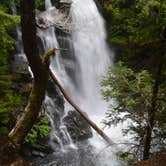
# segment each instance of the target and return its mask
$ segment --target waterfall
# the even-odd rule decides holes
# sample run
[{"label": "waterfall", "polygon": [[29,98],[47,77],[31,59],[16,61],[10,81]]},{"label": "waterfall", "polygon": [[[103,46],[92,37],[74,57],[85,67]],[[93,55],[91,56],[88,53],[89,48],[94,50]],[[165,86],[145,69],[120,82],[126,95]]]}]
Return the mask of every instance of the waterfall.
[{"label": "waterfall", "polygon": [[[77,99],[78,102],[81,107],[99,127],[103,128],[105,126],[100,122],[104,119],[106,110],[108,109],[108,105],[102,98],[100,91],[101,87],[100,86],[100,82],[102,78],[106,73],[109,66],[113,66],[113,60],[114,56],[112,51],[109,48],[106,41],[107,34],[106,33],[104,20],[100,14],[94,1],[95,0],[73,0],[70,10],[70,15],[72,19],[72,22],[75,26],[72,32],[72,40],[74,45],[74,49],[77,61],[80,67],[80,72],[75,71],[79,82],[79,91],[80,93]],[[125,139],[122,133],[122,129],[128,125],[126,124],[120,124],[116,127],[114,127],[104,130],[110,137],[115,143],[122,142],[129,139],[127,135]],[[109,149],[110,151],[102,154],[104,155],[99,159],[103,160],[100,165],[107,165],[112,166],[119,165],[115,158],[111,151],[117,151],[117,147],[116,146]],[[95,147],[98,152],[102,150],[105,146],[103,140],[94,132],[94,136],[91,140],[91,144]],[[124,146],[119,146],[118,148],[123,147]],[[75,95],[74,93],[70,95]]]},{"label": "waterfall", "polygon": [[100,116],[105,109],[106,111],[106,105],[101,98],[100,91],[100,83],[102,76],[107,72],[108,66],[112,65],[113,54],[110,51],[107,45],[106,40],[106,34],[105,30],[104,21],[98,11],[96,5],[93,0],[73,0],[70,12],[72,20],[75,26],[74,30],[72,32],[72,41],[73,39],[75,53],[80,67],[80,73],[76,72],[79,83],[80,92],[81,100],[81,106],[89,115],[100,114]]},{"label": "waterfall", "polygon": [[[59,53],[57,57],[53,61],[51,66],[53,70],[69,94],[80,107],[84,111],[101,127],[100,121],[104,118],[104,114],[107,108],[107,104],[102,100],[100,93],[100,81],[110,65],[113,65],[113,53],[109,49],[106,42],[106,33],[105,28],[104,21],[98,10],[94,1],[92,0],[73,0],[70,10],[70,16],[72,21],[73,27],[71,35],[71,40],[68,41],[73,45],[73,50],[67,50],[71,53],[75,53],[68,59],[69,64],[64,62],[61,54]],[[100,166],[104,165],[109,166],[115,166],[119,165],[113,152],[109,149],[101,154],[95,166]],[[45,50],[53,48],[55,46],[59,48],[58,42],[54,33],[54,28],[48,28],[50,29],[41,32],[40,37],[43,36],[42,43],[47,43],[46,45],[50,46],[55,43],[55,45],[51,47],[44,48]],[[94,132],[94,136],[90,141],[92,145],[96,148],[96,155],[105,148],[105,144],[103,140]],[[72,63],[74,65],[71,76],[67,74],[67,68],[70,68]],[[54,8],[50,5],[49,7],[50,1],[46,0],[46,7],[49,6],[46,10],[51,10]],[[66,103],[66,111],[73,109],[70,105]],[[44,37],[47,36],[48,40]],[[71,79],[75,79],[74,81]]]},{"label": "waterfall", "polygon": [[[101,127],[101,121],[107,108],[107,104],[103,100],[100,94],[100,81],[110,65],[113,65],[113,54],[108,47],[106,41],[106,34],[104,21],[98,10],[94,1],[92,0],[72,0],[69,17],[71,18],[73,26],[70,36],[65,38],[68,42],[69,45],[66,56],[63,52],[57,51],[55,57],[51,61],[51,69],[58,78],[68,93],[81,108],[84,111],[88,114],[91,119]],[[74,158],[74,163],[69,166],[91,166],[91,160],[95,160],[95,166],[118,166],[120,165],[112,151],[110,149],[99,154],[106,146],[103,140],[95,133],[90,142],[94,149],[94,156],[89,156],[89,153],[86,154],[86,149],[88,152],[87,144],[81,143],[84,148],[84,155],[88,155],[83,157],[79,146],[74,144],[62,120],[65,115],[66,112],[73,108],[65,101],[65,113],[58,116],[61,118],[56,122],[55,121],[55,116],[60,113],[55,112],[55,106],[54,99],[47,94],[45,101],[45,106],[50,118],[50,124],[52,128],[50,135],[50,143],[52,147],[56,151],[58,143],[60,150],[61,158],[60,164],[63,165],[66,157],[70,161],[70,156]],[[40,43],[40,53],[43,54],[44,52],[56,47],[57,48],[63,47],[63,43],[59,42],[55,27],[51,27],[43,30],[37,28],[37,32]],[[52,6],[51,0],[45,0],[45,22],[54,20],[59,11],[56,7]],[[21,40],[21,32],[17,29],[18,40],[19,42],[18,47],[21,49],[19,51],[25,58]],[[115,140],[118,136],[117,129],[111,130],[112,135],[116,135]],[[48,160],[54,163],[58,163],[52,158]],[[69,2],[69,0],[61,0],[61,2]],[[47,15],[47,12],[51,12],[53,15]],[[58,123],[59,124],[58,129],[55,123]],[[62,36],[58,37],[62,40]],[[110,135],[110,131],[106,134]],[[46,160],[46,166],[48,163]],[[81,154],[80,156],[76,155]],[[120,133],[119,128],[118,131]]]},{"label": "waterfall", "polygon": [[[22,38],[22,34],[18,26],[16,24],[16,43],[15,48],[16,52],[13,56],[14,61],[12,62],[14,67],[13,70],[14,71],[16,70],[23,73],[27,73],[28,66],[27,59],[24,53]],[[11,8],[13,15],[17,15],[17,13],[15,5],[14,0],[12,2],[12,8]]]},{"label": "waterfall", "polygon": [[45,3],[45,7],[47,11],[49,9],[52,8],[52,4],[50,0],[46,0]]},{"label": "waterfall", "polygon": [[[100,91],[100,82],[103,76],[107,71],[109,66],[113,66],[113,54],[107,45],[106,40],[106,33],[104,20],[100,14],[94,1],[92,0],[73,0],[70,11],[71,19],[72,17],[72,22],[75,26],[72,32],[72,39],[75,53],[77,61],[80,67],[80,72],[76,72],[77,78],[79,82],[79,96],[77,96],[77,101],[82,109],[87,113],[94,122],[98,124],[98,126],[102,127],[104,126],[100,123],[103,119],[108,106],[103,100]],[[98,166],[106,165],[107,166],[114,166],[119,165],[112,151],[114,149],[105,150],[99,158]],[[98,136],[94,131],[94,136],[91,140],[91,144],[96,148],[96,153],[102,151],[106,145],[102,139],[98,137]],[[111,132],[115,133],[120,130],[112,129]],[[110,130],[108,130],[106,134],[110,135]],[[120,134],[116,134],[117,138]],[[70,95],[75,95],[74,93]]]},{"label": "waterfall", "polygon": [[[70,148],[77,149],[75,145],[74,145],[72,140],[67,130],[65,124],[64,126],[62,120],[63,116],[61,112],[61,115],[60,112],[56,111],[56,107],[54,102],[54,98],[52,98],[47,95],[46,96],[45,103],[45,107],[47,111],[49,119],[50,119],[51,128],[50,139],[50,144],[53,150],[56,150],[57,148],[57,146],[59,146],[58,150],[59,152],[59,148],[62,153],[65,153],[68,148]],[[55,120],[57,121],[59,122],[57,124],[55,121]],[[58,121],[58,117],[59,117],[59,121]]]},{"label": "waterfall", "polygon": [[[106,33],[105,28],[104,21],[98,10],[94,1],[92,0],[73,0],[71,5],[70,12],[70,17],[72,21],[73,27],[70,38],[68,42],[73,46],[72,50],[68,50],[70,58],[67,59],[67,63],[62,57],[62,53],[58,52],[56,57],[52,59],[51,68],[63,85],[69,94],[80,107],[84,111],[89,115],[91,119],[95,121],[101,127],[100,121],[104,118],[104,114],[107,108],[107,104],[102,100],[100,93],[100,81],[110,65],[113,65],[113,54],[108,47],[106,41]],[[55,47],[61,47],[55,34],[55,29],[52,27],[45,30],[37,30],[45,50],[46,51]],[[120,164],[117,161],[115,156],[111,150],[106,151],[99,158],[96,166],[100,166],[104,165],[109,166],[117,166]],[[94,132],[94,136],[90,141],[92,145],[96,148],[96,155],[106,146],[103,140]],[[52,124],[51,140],[56,139],[59,143],[63,153],[64,151],[64,147],[63,142],[57,138],[58,135],[55,128],[51,117]],[[56,13],[60,12],[54,7],[53,7],[50,0],[45,0],[46,7],[46,11],[51,11]],[[73,144],[69,135],[66,130],[65,125],[61,125],[60,129],[65,129],[62,133],[65,132],[65,134],[71,142],[69,143],[73,145]],[[65,110],[74,109],[66,102],[65,106]],[[69,76],[68,71],[69,68],[72,68],[72,72]],[[53,19],[52,17],[48,16],[46,22]],[[51,109],[49,109],[50,115],[52,117]],[[47,101],[51,101],[51,98],[47,99]],[[75,165],[79,166],[79,164]]]},{"label": "waterfall", "polygon": [[[56,108],[54,102],[54,98],[52,97],[51,99],[47,94],[46,96],[45,103],[47,112],[48,112],[50,120],[51,127],[52,129],[50,135],[50,142],[53,149],[56,149],[57,144],[54,143],[58,143],[62,152],[65,152],[68,148],[69,147],[75,149],[77,149],[72,140],[67,130],[65,124],[64,126],[62,120],[64,116],[65,115],[58,115],[60,119],[59,118],[59,123],[58,125],[55,121],[57,120],[54,114],[55,114]],[[59,48],[59,44],[56,37],[55,33],[55,29],[54,27],[50,27],[45,30],[38,29],[37,34],[38,32],[38,37],[40,38],[43,50],[43,52],[45,52],[54,48]],[[63,62],[63,60],[60,52],[59,52],[54,53],[56,54],[55,58],[52,59],[50,67],[53,72],[54,72],[64,86],[65,85],[70,84],[68,76],[67,76]],[[45,4],[46,12],[50,12],[54,14],[52,15],[56,15],[58,14],[58,10],[53,6],[50,0],[45,0]],[[53,18],[46,14],[44,22],[48,22]],[[59,114],[58,111],[56,115]]]}]

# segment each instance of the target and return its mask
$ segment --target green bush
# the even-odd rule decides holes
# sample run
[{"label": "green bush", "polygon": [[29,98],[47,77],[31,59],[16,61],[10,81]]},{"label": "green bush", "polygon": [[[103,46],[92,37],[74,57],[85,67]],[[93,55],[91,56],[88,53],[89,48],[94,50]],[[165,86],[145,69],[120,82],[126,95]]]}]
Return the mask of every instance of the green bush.
[{"label": "green bush", "polygon": [[24,144],[25,143],[35,144],[36,143],[38,138],[43,138],[47,136],[48,136],[49,133],[51,128],[50,128],[49,124],[48,126],[49,121],[48,117],[45,115],[40,117],[38,122],[36,122],[36,123],[28,134],[25,139],[25,140]]},{"label": "green bush", "polygon": [[[120,62],[114,67],[110,67],[108,72],[101,83],[102,87],[102,94],[105,100],[109,103],[109,107],[104,120],[103,123],[108,126],[116,125],[127,120],[129,125],[123,131],[124,135],[129,133],[131,137],[131,148],[130,152],[132,152],[135,158],[138,159],[142,158],[144,142],[144,139],[146,135],[146,129],[148,118],[148,112],[151,108],[153,89],[155,80],[149,72],[145,70],[138,72],[133,71],[132,69],[125,66]],[[165,82],[163,81],[160,85],[158,94],[156,102],[155,122],[152,139],[151,150],[152,153],[156,153],[164,150],[166,138],[165,133],[165,117],[166,103],[164,102],[166,97],[166,91]],[[157,141],[157,146],[155,145]]]},{"label": "green bush", "polygon": [[15,121],[14,115],[15,113],[16,108],[20,105],[21,105],[23,101],[23,97],[20,95],[19,95],[13,91],[11,90],[3,90],[7,93],[2,97],[1,95],[0,100],[0,130],[6,133],[8,133],[11,128],[11,127]]},{"label": "green bush", "polygon": [[123,162],[123,165],[125,162],[125,165],[132,165],[134,162],[134,156],[131,154],[127,152],[118,151],[116,154],[119,160]]}]

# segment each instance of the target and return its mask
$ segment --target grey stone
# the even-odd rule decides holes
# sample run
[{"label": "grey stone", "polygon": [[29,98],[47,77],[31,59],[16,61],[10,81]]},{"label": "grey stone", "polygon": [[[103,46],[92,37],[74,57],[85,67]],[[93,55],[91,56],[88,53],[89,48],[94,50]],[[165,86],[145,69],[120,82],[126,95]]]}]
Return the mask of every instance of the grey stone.
[{"label": "grey stone", "polygon": [[85,140],[92,137],[93,136],[91,127],[90,126],[83,118],[80,114],[75,111],[69,111],[67,116],[63,119],[63,121],[66,126],[69,133],[71,137],[74,141],[80,141]]}]

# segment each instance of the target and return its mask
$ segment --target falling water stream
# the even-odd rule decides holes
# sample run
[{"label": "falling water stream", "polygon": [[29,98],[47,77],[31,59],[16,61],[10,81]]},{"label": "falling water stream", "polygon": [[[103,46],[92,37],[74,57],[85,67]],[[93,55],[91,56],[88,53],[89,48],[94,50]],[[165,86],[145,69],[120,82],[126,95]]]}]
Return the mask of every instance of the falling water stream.
[{"label": "falling water stream", "polygon": [[[68,50],[71,57],[70,62],[64,60],[60,51],[56,51],[56,56],[51,61],[51,69],[58,78],[68,93],[80,107],[84,111],[88,114],[88,115],[98,126],[102,128],[103,126],[101,122],[103,119],[108,106],[102,98],[100,92],[100,82],[103,76],[106,72],[109,66],[113,66],[113,54],[107,45],[106,40],[106,33],[105,28],[104,21],[97,8],[94,0],[72,0],[69,16],[74,26],[71,30],[70,38],[69,43],[73,46],[72,50]],[[78,146],[73,144],[73,142],[67,130],[62,121],[63,115],[60,120],[60,128],[62,135],[61,135],[66,141],[64,143],[58,134],[56,127],[54,123],[54,116],[52,111],[55,111],[53,99],[47,95],[45,101],[48,112],[50,119],[50,123],[52,128],[50,136],[50,143],[52,147],[56,146],[53,142],[58,142],[62,154],[69,156],[74,151],[76,155],[79,148]],[[93,137],[89,141],[94,150],[94,155],[95,157],[91,160],[98,160],[95,162],[95,166],[119,166],[120,164],[117,160],[113,151],[117,148],[109,148],[103,151],[103,149],[107,146],[102,138],[93,131]],[[37,32],[42,44],[42,52],[47,51],[55,47],[60,48],[54,27],[49,28],[44,30],[38,29]],[[46,12],[52,12],[52,15],[46,15],[46,19],[45,22],[52,20],[57,15],[59,11],[56,7],[52,6],[51,0],[45,0],[45,4]],[[122,137],[121,130],[122,126],[105,130],[106,133],[111,137],[114,142],[120,141]],[[92,166],[90,161],[85,164],[83,162],[85,161],[77,161],[69,166]],[[65,112],[73,109],[66,101],[65,103]],[[67,68],[73,68],[72,72],[69,76]],[[57,166],[53,161],[51,162],[44,166],[50,165]],[[19,32],[17,30],[18,36],[20,36]],[[22,49],[20,54],[23,54]]]},{"label": "falling water stream", "polygon": [[[94,1],[92,0],[73,0],[70,10],[70,15],[72,22],[74,26],[72,30],[71,39],[74,49],[74,53],[76,56],[75,67],[73,71],[73,75],[75,75],[75,85],[69,76],[68,76],[64,66],[65,65],[61,59],[60,53],[52,62],[51,67],[62,83],[69,94],[74,100],[89,116],[96,123],[102,127],[100,122],[104,116],[105,111],[107,108],[107,104],[103,100],[100,94],[100,83],[102,76],[107,72],[108,66],[113,65],[113,54],[109,49],[106,42],[106,34],[105,30],[104,21],[99,12]],[[40,36],[45,44],[45,51],[55,47],[59,47],[55,34],[53,26],[48,29],[43,31],[39,30]],[[98,166],[114,166],[119,165],[113,152],[109,150],[109,151],[101,153],[97,165]],[[105,142],[94,132],[94,136],[90,141],[93,146],[96,147],[95,150],[96,155],[106,146]],[[56,10],[52,6],[50,0],[46,0],[46,10]],[[72,109],[69,104],[66,103],[66,111]],[[77,84],[77,92],[75,87]]]}]

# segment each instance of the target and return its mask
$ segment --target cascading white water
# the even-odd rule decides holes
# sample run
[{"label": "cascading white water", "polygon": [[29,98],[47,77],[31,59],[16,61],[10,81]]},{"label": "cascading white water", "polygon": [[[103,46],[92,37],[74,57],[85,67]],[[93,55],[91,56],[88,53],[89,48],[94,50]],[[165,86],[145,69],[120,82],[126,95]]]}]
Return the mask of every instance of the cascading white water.
[{"label": "cascading white water", "polygon": [[52,4],[50,0],[45,0],[45,6],[46,10],[50,10],[48,9],[52,8]]},{"label": "cascading white water", "polygon": [[[38,29],[38,35],[40,38],[42,42],[44,49],[44,51],[46,51],[50,50],[54,48],[59,48],[59,47],[55,34],[55,29],[52,27],[51,27],[44,30]],[[61,75],[62,74],[64,70],[62,65],[60,65],[60,63],[59,54],[60,54],[57,50],[56,54],[59,55],[53,60],[56,61],[52,64],[54,64],[54,67],[52,68],[56,69],[57,73],[63,78]],[[52,6],[52,5],[50,0],[47,0],[45,1],[46,11],[54,10],[52,11],[56,12],[56,8]],[[46,16],[46,20],[43,21],[49,21],[50,18]]]},{"label": "cascading white water", "polygon": [[[62,138],[59,137],[57,129],[55,128],[54,117],[53,113],[55,110],[55,105],[52,98],[48,97],[48,95],[46,95],[45,103],[46,105],[46,109],[48,112],[52,129],[50,135],[50,142],[53,149],[56,145],[55,146],[54,142],[58,142],[59,145],[62,152],[64,152],[69,148],[77,149],[69,135],[67,130],[62,121],[63,117],[61,115],[59,127]],[[46,51],[50,50],[54,48],[59,48],[59,46],[55,33],[55,29],[54,27],[50,27],[45,30],[38,29],[38,35],[40,38],[41,39],[44,51]],[[63,85],[71,85],[65,70],[63,62],[61,56],[60,52],[57,51],[55,54],[56,54],[55,58],[52,59],[51,64],[51,69],[56,75],[59,79]],[[51,12],[54,16],[58,14],[58,10],[53,6],[50,0],[45,0],[45,4],[46,12]],[[48,22],[52,20],[53,19],[49,14],[47,15],[46,13],[45,18],[46,20],[43,21]],[[67,146],[64,146],[64,144],[62,140],[66,140],[64,141],[67,142]]]},{"label": "cascading white water", "polygon": [[48,112],[48,116],[50,120],[51,127],[50,138],[50,143],[53,149],[56,149],[57,144],[56,146],[54,143],[55,142],[57,142],[60,147],[61,150],[64,151],[64,147],[62,142],[62,138],[61,140],[58,136],[57,130],[56,132],[56,127],[54,121],[54,113],[53,113],[55,110],[55,105],[52,98],[51,98],[46,95],[45,104],[46,109]]},{"label": "cascading white water", "polygon": [[[64,126],[62,122],[62,117],[64,116],[59,115],[60,119],[59,129],[60,131],[57,130],[58,126],[56,126],[55,122],[54,122],[57,117],[55,117],[55,112],[56,111],[55,107],[56,108],[53,100],[54,100],[53,98],[49,97],[47,96],[49,95],[46,95],[45,102],[45,107],[48,113],[48,118],[49,116],[51,126],[50,139],[50,144],[53,149],[53,150],[57,149],[57,144],[59,145],[60,149],[62,152],[66,152],[67,149],[70,148],[76,149],[76,147],[73,143],[72,139],[71,139],[69,134],[68,134],[66,126]],[[63,140],[65,140],[66,144],[67,145],[64,145]],[[57,114],[61,114],[58,112],[56,112]],[[61,137],[59,136],[61,133]]]},{"label": "cascading white water", "polygon": [[[82,109],[87,112],[90,117],[95,123],[102,128],[103,126],[101,122],[105,116],[105,113],[108,108],[108,104],[103,101],[100,91],[101,87],[100,86],[100,82],[102,78],[106,73],[109,66],[113,66],[113,54],[107,45],[106,40],[106,32],[104,22],[104,20],[100,14],[94,1],[95,0],[73,0],[70,11],[70,16],[71,14],[72,21],[75,26],[72,32],[72,37],[74,45],[75,53],[81,69],[81,73],[76,73],[79,78],[78,80],[81,80],[80,85],[81,92],[80,97],[80,104]],[[125,128],[126,124],[121,124],[116,127],[114,127],[105,130],[105,131],[115,143],[124,142],[124,139],[129,139],[123,137],[122,133],[122,129]],[[98,150],[103,148],[104,144],[102,139],[98,138],[95,133],[91,141],[94,146],[99,148]]]},{"label": "cascading white water", "polygon": [[101,115],[106,109],[105,104],[101,98],[100,91],[100,83],[102,76],[107,72],[108,66],[113,64],[112,62],[113,56],[106,44],[106,34],[104,25],[104,21],[99,13],[97,8],[93,0],[73,0],[71,7],[70,13],[72,18],[72,21],[75,27],[72,33],[72,37],[76,56],[81,69],[81,73],[76,72],[79,82],[81,79],[80,86],[81,91],[80,96],[82,97],[80,103],[82,108],[90,115],[99,114]]},{"label": "cascading white water", "polygon": [[[100,92],[100,81],[107,70],[108,66],[113,65],[112,61],[113,55],[107,46],[106,41],[106,34],[104,25],[104,21],[99,12],[93,0],[73,0],[70,11],[70,15],[74,26],[72,32],[72,40],[77,61],[76,62],[80,68],[79,72],[74,70],[76,76],[76,80],[78,87],[75,88],[73,83],[65,70],[64,63],[61,57],[60,52],[56,52],[57,56],[53,59],[51,64],[51,68],[63,85],[70,95],[81,108],[83,111],[87,112],[90,118],[96,123],[102,127],[103,126],[99,123],[102,119],[107,108],[106,103],[102,99]],[[38,29],[38,34],[43,44],[45,52],[53,48],[60,48],[55,34],[55,29],[52,27],[45,30]],[[54,109],[54,103],[51,101],[53,100],[46,95],[46,102],[48,105],[48,109],[50,112],[50,120],[52,128],[51,136],[52,146],[54,146],[54,138],[58,142],[60,146],[62,151],[65,151],[63,142],[59,138],[55,128],[51,111],[55,110]],[[99,163],[95,166],[115,166],[119,165],[115,157],[111,151],[107,152],[108,156],[107,157],[105,152],[104,155],[100,156]],[[94,136],[91,140],[92,145],[96,148],[96,156],[105,146],[104,141],[100,138],[94,132]],[[67,131],[65,126],[60,122],[60,130],[62,130],[62,134],[68,141],[70,145],[74,148],[72,141]],[[53,7],[50,0],[45,0],[46,7],[46,11],[52,11],[58,13],[55,7]],[[46,21],[52,20],[52,16],[48,15]],[[70,108],[68,104],[66,110]],[[79,89],[78,93],[76,90],[78,88]],[[112,132],[117,133],[117,130]],[[110,134],[110,130],[108,133]]]},{"label": "cascading white water", "polygon": [[[27,59],[24,53],[22,41],[22,34],[19,28],[18,27],[17,25],[16,27],[16,31],[17,39],[16,48],[17,54],[15,56],[16,59],[20,59],[19,58],[23,60],[23,61],[27,61]],[[12,11],[13,15],[17,15],[17,13],[14,0],[12,2]]]},{"label": "cascading white water", "polygon": [[[75,91],[73,83],[67,74],[65,70],[63,62],[59,53],[52,63],[51,67],[70,95],[81,108],[83,111],[87,112],[91,119],[93,119],[98,125],[102,126],[99,122],[101,121],[107,108],[107,104],[102,100],[100,93],[100,83],[102,76],[107,72],[108,66],[113,65],[113,54],[109,49],[106,42],[106,34],[105,30],[104,21],[99,12],[94,1],[92,0],[73,0],[71,5],[70,14],[71,19],[74,26],[72,30],[72,40],[77,61],[76,62],[80,68],[80,72],[75,70],[76,80],[78,86],[79,92]],[[39,30],[38,33],[44,44],[45,50],[51,49],[55,47],[59,47],[55,34],[54,28],[53,27],[43,31]],[[113,153],[110,151],[101,156],[99,162],[97,166],[107,165],[105,166],[115,166],[119,165]],[[105,146],[105,142],[94,133],[94,136],[91,140],[92,145],[96,148],[96,154],[100,152]],[[46,10],[56,10],[53,8],[50,0],[46,0]],[[67,105],[67,112],[70,107],[71,106]],[[48,20],[54,19],[48,17]]]},{"label": "cascading white water", "polygon": [[[56,51],[56,55],[51,61],[51,67],[50,67],[55,75],[56,75],[59,80],[66,88],[68,92],[74,91],[74,87],[70,79],[65,70],[64,63],[64,61],[61,55],[60,51]],[[59,46],[55,33],[55,28],[53,27],[51,27],[44,30],[38,29],[38,35],[40,38],[42,42],[43,48],[44,46],[44,51],[46,51],[50,50],[54,48],[59,48]],[[45,0],[45,6],[46,10],[44,18],[45,18],[44,22],[47,23],[56,21],[54,20],[57,16],[58,18],[59,12],[57,8],[56,10],[56,7],[52,5],[51,0]],[[50,12],[52,14],[46,14]]]},{"label": "cascading white water", "polygon": [[[78,80],[82,82],[79,83],[79,88],[81,93],[77,97],[77,101],[85,112],[87,112],[91,119],[101,127],[102,127],[101,120],[103,120],[105,112],[108,106],[103,100],[100,93],[100,82],[103,76],[106,72],[109,66],[113,65],[113,53],[109,49],[106,42],[106,33],[105,28],[104,21],[99,12],[94,1],[92,0],[73,0],[70,11],[71,19],[72,17],[72,22],[75,26],[72,32],[72,38],[74,46],[75,52],[76,57],[80,66],[80,73],[76,73]],[[114,154],[110,151],[106,153],[103,152],[104,156],[100,156],[100,163],[98,163],[99,166],[103,165],[114,166],[119,165]],[[96,148],[96,153],[100,152],[106,146],[103,140],[94,133],[94,136],[91,140],[92,145]],[[110,131],[108,131],[107,134],[110,135]]]},{"label": "cascading white water", "polygon": [[[28,68],[29,71],[27,60],[27,59],[24,52],[22,38],[22,34],[18,26],[16,24],[16,38],[17,38],[15,47],[16,51],[16,54],[12,55],[14,56],[13,66],[15,66],[15,70],[13,67],[13,71],[16,70],[20,72],[24,72],[26,73]],[[12,8],[11,8],[13,15],[17,15],[16,7],[14,1],[14,0],[12,2]]]}]

